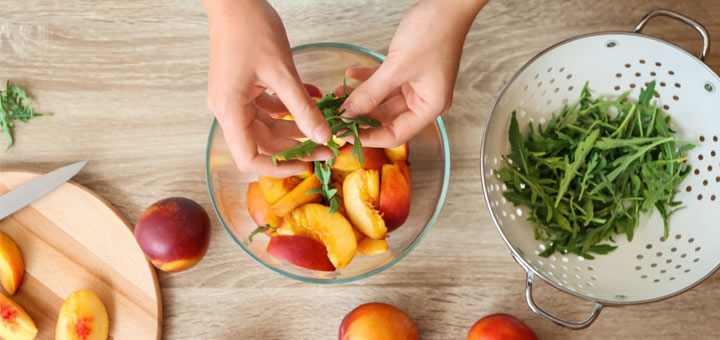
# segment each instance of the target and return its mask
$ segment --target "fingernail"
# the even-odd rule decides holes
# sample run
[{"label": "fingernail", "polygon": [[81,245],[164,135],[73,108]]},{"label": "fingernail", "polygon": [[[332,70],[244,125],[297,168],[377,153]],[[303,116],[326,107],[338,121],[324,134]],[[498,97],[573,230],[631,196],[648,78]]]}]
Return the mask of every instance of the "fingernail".
[{"label": "fingernail", "polygon": [[331,137],[330,132],[327,126],[323,125],[318,125],[313,131],[313,138],[316,143],[323,143],[329,141]]}]

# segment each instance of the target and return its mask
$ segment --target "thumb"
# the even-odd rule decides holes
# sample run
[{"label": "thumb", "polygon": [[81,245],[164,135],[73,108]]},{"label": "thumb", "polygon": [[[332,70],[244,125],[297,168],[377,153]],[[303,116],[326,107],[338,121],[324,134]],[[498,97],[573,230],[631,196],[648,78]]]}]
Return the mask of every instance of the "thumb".
[{"label": "thumb", "polygon": [[353,117],[368,113],[372,111],[386,99],[393,91],[397,89],[402,82],[389,67],[383,67],[388,64],[382,64],[374,74],[352,92],[346,101],[343,107],[346,111],[345,116]]},{"label": "thumb", "polygon": [[275,84],[269,84],[272,89],[276,92],[281,101],[292,115],[301,132],[316,143],[323,143],[328,141],[332,136],[324,117],[317,107],[315,100],[311,98],[302,82],[300,81],[299,76],[295,76],[282,79]]}]

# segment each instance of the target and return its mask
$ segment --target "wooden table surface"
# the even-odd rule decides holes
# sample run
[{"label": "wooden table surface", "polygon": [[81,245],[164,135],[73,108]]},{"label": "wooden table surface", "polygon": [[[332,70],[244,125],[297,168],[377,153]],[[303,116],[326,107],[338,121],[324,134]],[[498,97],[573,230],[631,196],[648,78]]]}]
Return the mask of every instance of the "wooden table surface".
[{"label": "wooden table surface", "polygon": [[[484,124],[495,98],[506,81],[532,56],[557,41],[585,33],[609,30],[630,30],[649,9],[661,7],[677,10],[705,24],[712,37],[720,37],[720,4],[717,0],[687,1],[496,0],[490,3],[478,17],[467,40],[452,109],[443,116],[450,140],[452,167],[448,199],[430,234],[407,258],[386,271],[362,281],[339,285],[316,285],[298,282],[273,273],[248,257],[224,231],[213,214],[213,235],[207,257],[191,271],[175,274],[159,273],[164,308],[163,339],[334,339],[343,316],[359,304],[374,301],[389,302],[407,311],[417,324],[421,339],[464,339],[471,324],[486,314],[501,312],[514,314],[530,325],[542,339],[720,339],[719,306],[720,278],[717,274],[685,294],[658,303],[605,309],[595,324],[583,331],[566,330],[534,315],[524,303],[524,271],[513,261],[492,222],[482,196],[479,166],[480,144]],[[47,171],[81,159],[91,161],[75,179],[111,201],[133,224],[148,204],[168,196],[186,196],[199,202],[212,213],[204,177],[204,151],[212,116],[205,104],[208,46],[206,17],[200,1],[38,1],[2,0],[0,19],[0,82],[8,78],[30,91],[39,111],[53,114],[16,127],[16,147],[0,151],[0,169],[19,168]],[[287,1],[272,1],[285,23],[292,45],[321,41],[346,42],[385,52],[393,31],[411,1]],[[541,283],[537,300],[551,311],[576,320],[584,318],[592,306]],[[699,51],[700,38],[691,28],[667,19],[657,19],[645,32],[679,44],[693,52]],[[716,72],[720,70],[720,53],[714,51],[706,61]]]}]

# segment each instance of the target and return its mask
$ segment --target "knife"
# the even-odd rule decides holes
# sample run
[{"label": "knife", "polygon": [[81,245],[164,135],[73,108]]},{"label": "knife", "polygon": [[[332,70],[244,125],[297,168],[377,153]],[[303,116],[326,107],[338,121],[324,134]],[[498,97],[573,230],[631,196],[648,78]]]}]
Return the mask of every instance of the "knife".
[{"label": "knife", "polygon": [[46,174],[34,179],[11,191],[1,196],[0,197],[0,220],[10,215],[33,202],[39,198],[49,193],[73,177],[86,165],[87,161],[81,161],[52,171]]}]

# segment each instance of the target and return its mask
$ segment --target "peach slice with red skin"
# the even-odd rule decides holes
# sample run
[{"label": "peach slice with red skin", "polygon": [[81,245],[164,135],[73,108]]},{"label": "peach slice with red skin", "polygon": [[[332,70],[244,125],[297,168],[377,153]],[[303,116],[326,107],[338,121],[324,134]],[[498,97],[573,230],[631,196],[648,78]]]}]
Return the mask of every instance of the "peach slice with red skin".
[{"label": "peach slice with red skin", "polygon": [[343,183],[343,197],[346,212],[352,224],[368,237],[375,239],[384,239],[387,231],[386,225],[379,211],[375,208],[378,203],[380,184],[378,171],[358,169],[348,175]]},{"label": "peach slice with red skin", "polygon": [[284,216],[296,208],[305,204],[321,202],[323,198],[320,193],[316,193],[308,194],[308,191],[322,187],[322,186],[317,176],[310,176],[305,179],[292,190],[276,202],[271,205],[271,212],[278,216]]},{"label": "peach slice with red skin", "polygon": [[149,259],[158,269],[168,272],[176,272],[188,269],[200,261],[207,251],[210,239],[210,220],[205,210],[197,203],[189,199],[180,197],[172,197],[154,203],[143,212],[135,227],[134,234],[140,247]]},{"label": "peach slice with red skin", "polygon": [[378,148],[370,148],[366,147],[362,148],[364,161],[361,165],[358,158],[352,155],[353,145],[349,143],[339,149],[339,155],[332,166],[332,170],[338,170],[348,172],[363,168],[364,169],[369,170],[369,169],[380,170],[384,164],[388,164],[389,161],[383,150]]},{"label": "peach slice with red skin", "polygon": [[0,338],[8,340],[31,340],[35,338],[38,332],[38,330],[34,322],[22,307],[10,298],[1,293],[0,294]]},{"label": "peach slice with red skin", "polygon": [[378,206],[387,227],[388,231],[392,231],[402,225],[408,217],[410,209],[411,190],[409,185],[399,166],[394,164],[387,164],[383,166],[381,181],[380,197]]},{"label": "peach slice with red skin", "polygon": [[278,235],[280,236],[271,237],[266,250],[270,255],[304,268],[320,271],[334,271],[335,268],[329,259],[325,245],[319,241],[308,237],[296,235]]},{"label": "peach slice with red skin", "polygon": [[358,307],[346,315],[341,324],[339,331],[339,340],[358,340],[381,339],[404,340],[418,340],[418,334],[417,327],[411,318],[403,311],[398,308],[388,304],[380,303],[368,303]]},{"label": "peach slice with red skin", "polygon": [[265,197],[262,193],[258,182],[251,182],[248,186],[246,197],[247,208],[254,222],[259,226],[269,225],[276,228],[279,226],[281,218],[271,212],[271,205],[266,201]]},{"label": "peach slice with red skin", "polygon": [[386,155],[390,162],[394,163],[398,161],[405,161],[408,159],[409,149],[408,143],[407,142],[399,146],[392,148],[385,148],[384,151]]},{"label": "peach slice with red skin", "polygon": [[328,258],[335,268],[341,268],[346,266],[351,261],[355,254],[357,246],[357,241],[353,232],[352,226],[343,215],[338,212],[330,213],[330,208],[321,204],[313,203],[309,203],[295,209],[285,217],[285,223],[283,227],[277,229],[278,235],[297,235],[309,237],[323,243],[326,249]]},{"label": "peach slice with red skin", "polygon": [[273,204],[279,200],[303,181],[300,178],[293,176],[285,178],[276,178],[263,176],[259,176],[259,185],[263,195],[268,203]]},{"label": "peach slice with red skin", "polygon": [[0,232],[0,281],[5,290],[11,295],[14,295],[22,282],[24,275],[24,263],[22,255],[16,244],[7,234]]},{"label": "peach slice with red skin", "polygon": [[105,307],[101,300],[92,292],[88,290],[80,290],[73,293],[69,296],[61,307],[57,322],[55,340],[104,340],[108,338],[109,321],[107,312]]}]

